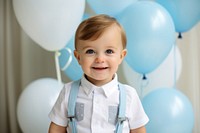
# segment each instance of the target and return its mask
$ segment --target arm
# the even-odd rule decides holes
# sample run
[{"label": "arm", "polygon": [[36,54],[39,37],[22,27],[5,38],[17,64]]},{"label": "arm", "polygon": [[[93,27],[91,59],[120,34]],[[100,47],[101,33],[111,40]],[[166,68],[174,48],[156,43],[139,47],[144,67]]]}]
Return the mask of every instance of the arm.
[{"label": "arm", "polygon": [[140,128],[130,130],[130,133],[146,133],[146,129],[143,125],[142,127],[138,127]]},{"label": "arm", "polygon": [[63,127],[55,124],[56,123],[51,122],[50,125],[48,133],[67,133],[66,128],[67,127]]}]

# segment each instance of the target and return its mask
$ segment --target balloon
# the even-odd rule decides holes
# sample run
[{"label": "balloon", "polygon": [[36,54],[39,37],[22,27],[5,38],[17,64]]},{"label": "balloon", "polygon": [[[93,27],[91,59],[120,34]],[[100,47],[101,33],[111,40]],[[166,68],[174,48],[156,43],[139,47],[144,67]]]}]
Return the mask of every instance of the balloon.
[{"label": "balloon", "polygon": [[61,53],[60,57],[59,55],[59,60],[60,66],[62,71],[64,71],[64,74],[72,80],[77,80],[81,78],[83,74],[83,72],[81,68],[73,54],[74,48],[74,36],[66,46],[65,48],[60,51]]},{"label": "balloon", "polygon": [[93,10],[96,14],[107,14],[113,16],[117,15],[119,13],[128,6],[138,0],[108,0],[110,1],[106,0],[87,0],[88,3]]},{"label": "balloon", "polygon": [[19,124],[23,132],[24,133],[47,133],[49,127],[50,121],[48,117],[48,115],[51,109],[56,101],[57,98],[61,89],[62,89],[63,85],[62,82],[60,85],[57,80],[50,78],[42,78],[37,80],[36,80],[31,83],[24,89],[19,98],[17,106],[17,116]]},{"label": "balloon", "polygon": [[142,79],[142,75],[133,70],[127,63],[125,60],[122,64],[122,72],[124,73],[125,79],[127,82],[129,84],[134,87],[137,91],[140,96],[142,97],[146,95],[150,92],[158,88],[167,87],[171,88],[172,87],[176,84],[176,82],[179,78],[181,73],[182,67],[182,59],[180,51],[178,47],[176,46],[172,48],[169,54],[166,58],[155,70],[145,76],[148,78],[145,80]]},{"label": "balloon", "polygon": [[54,51],[62,49],[70,39],[74,33],[76,29],[82,18],[85,6],[85,0],[50,0],[52,1],[46,0],[13,0],[13,5],[15,14],[19,23],[25,32],[39,45],[43,48],[50,51]]},{"label": "balloon", "polygon": [[143,107],[144,105],[144,109],[148,116],[150,120],[148,124],[146,125],[147,133],[192,133],[192,132],[194,125],[194,115],[192,106],[188,98],[182,93],[178,90],[173,88],[161,88],[154,91],[153,91],[146,96],[144,98],[142,101]]},{"label": "balloon", "polygon": [[156,0],[156,2],[157,2],[167,9],[167,10],[171,15],[173,19],[175,26],[176,31],[179,32],[185,32],[189,30],[195,25],[196,25],[199,20],[198,19],[200,12],[200,0]]},{"label": "balloon", "polygon": [[151,1],[138,1],[128,7],[121,13],[117,17],[117,18],[124,28],[127,35],[127,41],[128,39],[127,47],[128,53],[125,59],[130,66],[137,72],[142,74],[146,74],[153,71],[159,66],[169,53],[172,47],[175,43],[175,30],[173,22],[171,17],[167,11],[163,7],[156,3]]}]

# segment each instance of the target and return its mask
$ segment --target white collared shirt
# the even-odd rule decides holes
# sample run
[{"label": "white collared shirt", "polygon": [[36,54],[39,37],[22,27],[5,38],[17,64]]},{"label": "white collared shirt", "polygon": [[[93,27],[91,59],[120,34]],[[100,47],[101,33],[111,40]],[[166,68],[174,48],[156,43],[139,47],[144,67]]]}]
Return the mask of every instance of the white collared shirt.
[{"label": "white collared shirt", "polygon": [[[117,75],[116,73],[114,79],[110,82],[100,87],[96,86],[91,83],[83,76],[81,80],[81,84],[79,90],[78,97],[76,103],[76,111],[77,129],[78,133],[114,133],[117,117],[119,100],[119,96],[118,81]],[[124,123],[123,128],[123,133],[129,133],[131,129],[135,129],[139,127],[144,126],[149,120],[143,109],[142,105],[138,96],[135,89],[127,85],[124,85],[127,94],[126,99],[126,114],[127,119]],[[53,108],[49,115],[51,121],[61,126],[68,126],[67,112],[68,98],[71,87],[72,82],[65,84]],[[68,129],[68,133],[71,133],[70,129]]]}]

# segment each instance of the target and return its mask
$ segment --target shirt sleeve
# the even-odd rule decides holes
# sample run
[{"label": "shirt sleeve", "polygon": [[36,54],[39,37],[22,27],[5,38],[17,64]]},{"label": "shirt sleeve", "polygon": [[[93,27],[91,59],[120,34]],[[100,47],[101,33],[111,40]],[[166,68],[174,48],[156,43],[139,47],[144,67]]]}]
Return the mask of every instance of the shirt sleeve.
[{"label": "shirt sleeve", "polygon": [[129,102],[127,102],[131,105],[127,105],[128,117],[130,129],[134,129],[144,126],[148,123],[149,119],[145,112],[139,97],[135,89],[129,86],[127,87],[128,89],[128,94],[127,94]]},{"label": "shirt sleeve", "polygon": [[57,100],[49,114],[49,117],[51,121],[58,125],[66,127],[68,125],[67,112],[68,99],[69,93],[68,95],[70,88],[71,88],[69,84],[66,84],[61,91],[57,99]]}]

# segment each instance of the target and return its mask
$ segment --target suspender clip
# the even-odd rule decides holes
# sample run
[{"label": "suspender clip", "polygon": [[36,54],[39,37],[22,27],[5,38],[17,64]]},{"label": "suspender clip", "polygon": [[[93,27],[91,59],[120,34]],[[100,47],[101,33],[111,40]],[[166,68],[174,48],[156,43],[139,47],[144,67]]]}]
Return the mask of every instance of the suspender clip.
[{"label": "suspender clip", "polygon": [[118,122],[122,124],[125,120],[126,121],[127,118],[125,117],[118,117]]},{"label": "suspender clip", "polygon": [[68,119],[72,122],[74,120],[75,116],[68,116]]}]

